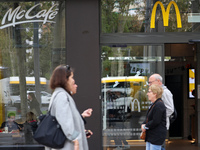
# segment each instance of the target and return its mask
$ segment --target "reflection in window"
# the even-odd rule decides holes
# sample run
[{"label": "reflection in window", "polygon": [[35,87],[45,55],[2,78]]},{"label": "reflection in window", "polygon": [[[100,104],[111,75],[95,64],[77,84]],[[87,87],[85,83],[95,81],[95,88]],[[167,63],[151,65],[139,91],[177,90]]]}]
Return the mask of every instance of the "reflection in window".
[{"label": "reflection in window", "polygon": [[[130,0],[128,1],[124,0],[120,1],[110,0],[109,1],[105,0],[101,0],[102,3],[101,8],[101,20],[102,24],[101,33],[133,33],[144,32],[144,33],[151,32],[199,32],[199,8],[199,1],[197,0],[187,1],[189,0],[177,0],[176,2],[178,9],[176,9],[180,12],[180,16],[182,25],[181,29],[177,27],[177,17],[175,8],[173,4],[171,5],[169,19],[169,24],[165,27],[163,24],[163,15],[160,5],[157,7],[155,16],[152,16],[152,11],[154,4],[158,1],[135,0]],[[155,24],[155,29],[150,27],[151,17],[156,17]],[[162,2],[166,12],[167,7],[172,0],[166,0]]]},{"label": "reflection in window", "polygon": [[[31,138],[34,132],[33,128],[33,124],[37,124],[38,116],[41,113],[46,114],[52,91],[48,87],[50,76],[55,66],[65,63],[65,12],[65,1],[48,1],[26,2],[22,2],[1,2],[0,9],[1,9],[0,24],[0,34],[3,35],[0,39],[1,44],[0,47],[0,107],[1,114],[0,119],[0,124],[9,121],[9,114],[12,112],[14,120],[19,126],[19,132],[7,134],[3,134],[10,139],[5,141],[4,136],[0,136],[0,145],[11,145],[38,144]],[[6,132],[4,127],[2,127],[1,132]]]},{"label": "reflection in window", "polygon": [[162,72],[162,57],[163,51],[162,46],[128,46],[124,47],[113,47],[103,46],[101,47],[102,53],[101,57],[102,59],[102,77],[101,81],[102,85],[102,113],[103,135],[103,146],[107,148],[109,147],[130,148],[131,146],[135,146],[134,142],[138,142],[142,145],[146,144],[142,141],[138,141],[141,131],[140,125],[144,120],[145,116],[150,104],[146,94],[148,90],[148,78],[152,73],[157,72]]}]

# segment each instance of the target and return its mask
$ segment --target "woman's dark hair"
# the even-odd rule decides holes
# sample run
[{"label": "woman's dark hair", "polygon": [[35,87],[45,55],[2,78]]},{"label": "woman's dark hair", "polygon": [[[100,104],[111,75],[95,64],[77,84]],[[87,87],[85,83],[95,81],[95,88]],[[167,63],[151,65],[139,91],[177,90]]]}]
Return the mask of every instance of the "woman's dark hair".
[{"label": "woman's dark hair", "polygon": [[26,121],[38,120],[37,119],[37,118],[33,112],[28,112],[26,115]]},{"label": "woman's dark hair", "polygon": [[73,71],[68,65],[64,66],[66,65],[61,65],[57,66],[54,70],[50,79],[50,88],[53,90],[58,87],[62,87],[63,88],[67,91],[69,92],[67,88],[66,79],[68,80],[71,75],[73,72]]},{"label": "woman's dark hair", "polygon": [[30,95],[32,99],[33,100],[37,99],[36,98],[34,93],[32,92],[28,93],[28,95]]}]

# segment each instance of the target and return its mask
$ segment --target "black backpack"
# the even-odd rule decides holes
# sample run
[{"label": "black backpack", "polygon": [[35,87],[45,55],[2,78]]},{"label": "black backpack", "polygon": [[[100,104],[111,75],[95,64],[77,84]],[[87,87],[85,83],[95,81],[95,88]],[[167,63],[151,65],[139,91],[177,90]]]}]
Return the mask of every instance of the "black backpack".
[{"label": "black backpack", "polygon": [[176,119],[177,117],[177,112],[174,106],[174,111],[170,117],[169,116],[170,122],[171,125]]}]

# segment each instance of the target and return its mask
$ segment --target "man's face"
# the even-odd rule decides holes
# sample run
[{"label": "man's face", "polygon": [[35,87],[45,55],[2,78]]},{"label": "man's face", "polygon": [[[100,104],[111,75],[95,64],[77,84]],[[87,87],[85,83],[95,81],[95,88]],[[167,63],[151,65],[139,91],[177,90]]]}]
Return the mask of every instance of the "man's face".
[{"label": "man's face", "polygon": [[148,84],[149,84],[150,87],[152,84],[156,85],[160,85],[160,81],[154,78],[154,76],[150,76]]}]

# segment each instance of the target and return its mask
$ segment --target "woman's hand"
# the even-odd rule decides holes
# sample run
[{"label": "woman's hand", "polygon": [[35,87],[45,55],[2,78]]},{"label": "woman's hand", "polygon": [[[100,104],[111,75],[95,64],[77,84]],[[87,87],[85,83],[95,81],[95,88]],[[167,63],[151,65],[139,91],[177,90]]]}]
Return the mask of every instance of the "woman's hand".
[{"label": "woman's hand", "polygon": [[90,136],[93,135],[93,132],[90,130],[85,130],[86,136],[88,138],[92,137]]},{"label": "woman's hand", "polygon": [[90,117],[92,114],[92,110],[93,112],[92,108],[90,108],[86,110],[81,114],[83,118],[88,117]]},{"label": "woman's hand", "polygon": [[142,132],[145,132],[147,130],[143,127],[145,127],[145,124],[142,124],[141,127]]},{"label": "woman's hand", "polygon": [[74,150],[79,150],[79,144],[78,140],[73,141],[74,143]]}]

